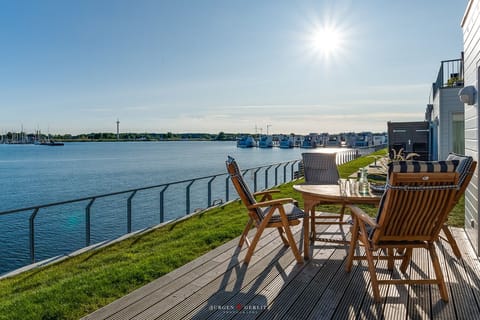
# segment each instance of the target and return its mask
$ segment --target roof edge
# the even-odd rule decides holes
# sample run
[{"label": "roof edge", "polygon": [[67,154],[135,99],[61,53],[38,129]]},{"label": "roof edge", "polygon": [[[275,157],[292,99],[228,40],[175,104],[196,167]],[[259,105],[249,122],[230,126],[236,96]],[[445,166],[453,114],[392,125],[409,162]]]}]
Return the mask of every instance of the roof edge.
[{"label": "roof edge", "polygon": [[467,18],[469,14],[471,8],[473,4],[474,0],[469,0],[468,5],[467,3],[467,7],[461,22],[461,27],[463,28],[465,24]]}]

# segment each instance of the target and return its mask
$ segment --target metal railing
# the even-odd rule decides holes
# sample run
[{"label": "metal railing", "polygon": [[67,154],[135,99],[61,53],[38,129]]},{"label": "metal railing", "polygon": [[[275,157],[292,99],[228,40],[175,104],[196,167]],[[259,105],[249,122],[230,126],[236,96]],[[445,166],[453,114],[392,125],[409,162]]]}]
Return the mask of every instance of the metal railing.
[{"label": "metal railing", "polygon": [[[207,176],[138,188],[86,197],[46,204],[4,211],[0,212],[0,216],[31,212],[28,218],[30,262],[33,263],[36,261],[36,245],[35,220],[42,210],[47,208],[64,206],[69,204],[87,202],[84,208],[85,216],[85,247],[91,246],[92,212],[92,206],[100,199],[123,195],[127,195],[126,204],[126,230],[128,234],[132,232],[132,211],[133,206],[132,202],[134,198],[140,191],[158,189],[159,209],[159,219],[160,223],[165,222],[165,192],[173,186],[185,184],[185,215],[190,214],[200,209],[192,210],[191,207],[192,202],[191,191],[192,184],[202,181],[206,181],[207,191],[207,208],[228,202],[231,198],[230,183],[230,179],[229,175],[224,173]],[[290,161],[242,170],[245,177],[249,171],[252,175],[250,178],[254,192],[258,191],[260,183],[258,178],[261,172],[264,176],[264,182],[263,187],[266,189],[272,186],[272,182],[276,185],[288,182],[294,179],[295,165],[301,161],[299,160]],[[224,196],[225,200],[221,199],[213,200],[213,182],[220,179],[223,176],[225,180],[225,190]],[[279,170],[283,170],[283,179],[279,175]]]},{"label": "metal railing", "polygon": [[446,60],[442,61],[439,69],[436,81],[432,86],[433,95],[432,98],[434,98],[438,90],[442,88],[451,87],[463,87],[464,83],[464,74],[463,53],[461,59]]},{"label": "metal railing", "polygon": [[[175,208],[178,208],[179,192],[166,199],[166,192],[176,187],[181,190],[184,185],[185,215],[201,210],[222,204],[229,201],[234,192],[230,187],[230,176],[226,173],[207,176],[138,188],[116,192],[84,197],[75,199],[4,211],[0,212],[0,216],[13,215],[18,214],[20,219],[26,219],[19,214],[28,215],[28,228],[29,256],[30,263],[37,262],[36,220],[46,209],[55,207],[57,216],[72,214],[72,210],[68,205],[75,204],[83,208],[85,225],[84,224],[85,247],[90,246],[92,241],[92,212],[94,205],[102,199],[109,199],[108,203],[116,201],[115,197],[121,195],[126,203],[118,205],[126,207],[126,233],[132,233],[133,201],[140,192],[147,190],[152,190],[157,193],[158,207],[158,221],[162,223],[185,216],[180,214],[170,219],[166,219],[166,205],[168,201],[175,202]],[[298,179],[298,167],[301,159],[252,168],[245,169],[241,172],[254,193],[261,188],[266,189]],[[192,186],[201,182],[206,186],[206,207],[192,210]],[[337,163],[341,164],[352,160],[359,156],[359,151],[353,149],[337,153]],[[117,213],[114,214],[116,223],[121,220]],[[148,201],[157,201],[149,195]],[[223,192],[223,197],[215,199],[214,194],[217,198]],[[53,256],[64,253],[55,253],[49,257]],[[197,199],[205,197],[197,195]],[[73,237],[79,238],[80,234]],[[155,226],[158,223],[150,223]],[[96,209],[104,214],[102,210]],[[224,182],[219,181],[224,178]],[[224,183],[224,187],[220,186]]]}]

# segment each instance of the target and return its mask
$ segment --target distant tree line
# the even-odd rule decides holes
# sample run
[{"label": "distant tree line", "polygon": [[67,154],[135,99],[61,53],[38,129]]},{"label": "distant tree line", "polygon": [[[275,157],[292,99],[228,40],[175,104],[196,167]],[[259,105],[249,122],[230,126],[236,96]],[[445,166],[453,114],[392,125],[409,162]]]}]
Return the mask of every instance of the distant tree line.
[{"label": "distant tree line", "polygon": [[[122,141],[153,141],[174,140],[172,141],[191,140],[234,141],[239,134],[220,132],[218,134],[200,133],[176,133],[169,132],[165,133],[120,133],[118,139]],[[92,133],[76,135],[67,134],[61,135],[60,134],[52,135],[51,138],[55,140],[68,141],[116,141],[117,137],[116,133],[106,132],[102,132],[98,133]]]}]

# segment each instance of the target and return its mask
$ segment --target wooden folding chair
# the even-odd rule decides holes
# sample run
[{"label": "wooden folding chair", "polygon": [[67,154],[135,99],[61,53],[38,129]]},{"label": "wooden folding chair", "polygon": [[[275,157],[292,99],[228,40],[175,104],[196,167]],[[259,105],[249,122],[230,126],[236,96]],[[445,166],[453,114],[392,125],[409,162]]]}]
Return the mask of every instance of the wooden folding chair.
[{"label": "wooden folding chair", "polygon": [[[281,238],[285,246],[290,246],[298,263],[304,263],[300,254],[291,231],[290,226],[298,225],[304,217],[304,212],[296,206],[296,202],[293,198],[272,199],[272,194],[280,191],[274,190],[259,192],[252,194],[249,189],[234,158],[228,157],[226,164],[228,173],[230,174],[231,180],[240,198],[246,207],[250,218],[241,236],[239,243],[239,247],[243,246],[245,241],[249,247],[244,262],[248,264],[252,256],[256,246],[265,228],[277,228]],[[248,232],[255,223],[257,230],[251,242],[247,238]],[[262,196],[261,200],[257,202],[254,196]]]},{"label": "wooden folding chair", "polygon": [[[328,153],[310,152],[308,153],[302,153],[302,161],[304,173],[305,184],[320,185],[338,184],[340,177],[336,162],[336,153]],[[345,224],[344,219],[345,205],[343,201],[341,203],[333,202],[329,202],[329,204],[341,204],[340,212],[321,212],[310,215],[310,232],[314,242],[316,238],[316,225],[335,224]]]},{"label": "wooden folding chair", "polygon": [[[402,161],[390,163],[388,183],[380,204],[376,220],[372,219],[356,206],[347,206],[352,210],[353,224],[351,241],[346,266],[346,272],[351,271],[353,260],[367,260],[375,302],[380,300],[379,285],[390,284],[438,284],[441,297],[444,301],[448,301],[448,295],[440,265],[435,250],[434,243],[437,239],[457,194],[458,174],[455,170],[458,165],[459,160],[434,162],[428,161]],[[404,274],[408,266],[414,248],[423,248],[427,249],[431,257],[435,278],[427,279],[393,279],[381,280],[377,278],[375,262],[374,258],[387,259],[389,271],[393,269],[395,259],[402,259],[400,269]],[[361,243],[365,248],[365,255],[355,256],[357,243]],[[386,251],[387,255],[373,255],[380,249]],[[394,254],[394,249],[401,249],[402,255]]]},{"label": "wooden folding chair", "polygon": [[[451,153],[447,156],[446,160],[458,160],[459,162],[456,170],[459,174],[458,188],[456,193],[455,200],[450,209],[449,212],[454,208],[465,191],[472,178],[476,168],[478,162],[473,161],[473,157]],[[446,223],[444,223],[442,229],[447,241],[450,245],[455,256],[460,260],[462,256],[457,244]]]}]

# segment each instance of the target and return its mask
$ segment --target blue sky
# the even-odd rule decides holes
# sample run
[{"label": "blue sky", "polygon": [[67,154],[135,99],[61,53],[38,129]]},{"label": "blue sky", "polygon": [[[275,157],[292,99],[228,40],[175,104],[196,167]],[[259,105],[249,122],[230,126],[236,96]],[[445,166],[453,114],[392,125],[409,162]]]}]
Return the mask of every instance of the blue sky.
[{"label": "blue sky", "polygon": [[[115,132],[117,117],[123,132],[211,132],[265,132],[268,124],[270,133],[291,133],[362,131],[385,131],[387,121],[421,121],[440,65],[440,61],[459,58],[463,47],[463,37],[460,25],[468,0],[365,0],[361,1],[215,0],[186,0],[128,1],[120,0],[34,1],[0,0],[0,133],[19,130],[61,133]],[[334,36],[334,43],[324,48],[315,41],[317,31],[326,29]]]}]

